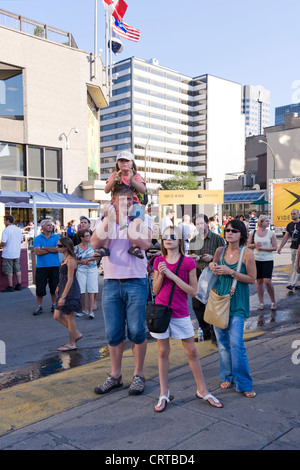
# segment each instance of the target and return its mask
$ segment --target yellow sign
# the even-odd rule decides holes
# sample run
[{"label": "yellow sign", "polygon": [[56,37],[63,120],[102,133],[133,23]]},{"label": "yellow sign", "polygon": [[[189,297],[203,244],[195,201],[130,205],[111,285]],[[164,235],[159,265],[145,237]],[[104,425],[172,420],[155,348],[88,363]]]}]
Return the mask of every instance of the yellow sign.
[{"label": "yellow sign", "polygon": [[194,205],[217,204],[223,204],[224,200],[224,190],[159,190],[159,205],[166,204],[171,204],[169,205],[178,204],[190,204]]},{"label": "yellow sign", "polygon": [[300,212],[300,182],[292,182],[288,183],[273,183],[273,202],[272,206],[273,210],[273,223],[275,227],[285,227],[291,220],[290,214],[292,209],[298,209]]}]

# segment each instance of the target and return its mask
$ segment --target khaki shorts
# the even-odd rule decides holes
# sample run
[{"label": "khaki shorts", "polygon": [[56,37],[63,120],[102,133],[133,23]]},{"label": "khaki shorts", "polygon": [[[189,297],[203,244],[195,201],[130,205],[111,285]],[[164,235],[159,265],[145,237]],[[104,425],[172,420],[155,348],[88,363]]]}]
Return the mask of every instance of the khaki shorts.
[{"label": "khaki shorts", "polygon": [[2,273],[5,275],[21,272],[20,258],[14,259],[10,259],[2,258]]}]

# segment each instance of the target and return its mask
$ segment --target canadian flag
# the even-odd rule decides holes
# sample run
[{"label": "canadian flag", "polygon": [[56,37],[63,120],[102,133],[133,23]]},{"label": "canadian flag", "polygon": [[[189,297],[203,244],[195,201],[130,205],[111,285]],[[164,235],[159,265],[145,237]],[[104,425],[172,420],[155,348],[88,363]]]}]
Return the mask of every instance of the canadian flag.
[{"label": "canadian flag", "polygon": [[101,0],[104,6],[108,13],[114,16],[118,21],[122,21],[124,15],[127,9],[127,5],[124,0]]}]

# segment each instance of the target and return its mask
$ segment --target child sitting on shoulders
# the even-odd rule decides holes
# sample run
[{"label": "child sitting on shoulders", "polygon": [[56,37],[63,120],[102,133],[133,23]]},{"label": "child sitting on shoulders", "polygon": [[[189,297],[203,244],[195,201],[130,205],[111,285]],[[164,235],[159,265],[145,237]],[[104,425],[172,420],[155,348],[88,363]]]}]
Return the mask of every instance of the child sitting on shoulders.
[{"label": "child sitting on shoulders", "polygon": [[[128,186],[133,192],[133,205],[128,218],[135,221],[135,228],[145,220],[145,215],[141,204],[146,204],[146,184],[141,175],[137,171],[136,165],[134,159],[134,155],[125,149],[117,154],[115,170],[110,176],[107,181],[104,190],[107,194],[114,190],[115,186],[120,184]],[[145,257],[139,247],[134,245],[127,251],[132,255],[142,259]],[[103,246],[99,250],[100,254],[105,255],[109,255],[108,247]],[[129,226],[126,222],[120,229],[124,229]]]}]

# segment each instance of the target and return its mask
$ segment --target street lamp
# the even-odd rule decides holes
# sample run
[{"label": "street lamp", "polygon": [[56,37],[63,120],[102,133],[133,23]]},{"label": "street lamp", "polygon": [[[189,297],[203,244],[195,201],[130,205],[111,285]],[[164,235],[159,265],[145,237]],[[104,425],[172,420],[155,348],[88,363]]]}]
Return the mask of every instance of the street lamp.
[{"label": "street lamp", "polygon": [[60,142],[61,141],[63,137],[64,136],[66,140],[65,144],[65,148],[68,149],[70,148],[69,139],[69,137],[72,131],[74,130],[74,133],[79,133],[79,131],[77,127],[75,127],[73,128],[69,131],[68,135],[64,134],[66,133],[62,133],[59,137]]},{"label": "street lamp", "polygon": [[259,140],[258,143],[262,143],[266,145],[269,149],[272,155],[273,159],[273,179],[275,179],[275,164],[276,160],[275,159],[275,155],[273,150],[271,146],[266,142],[262,140]]},{"label": "street lamp", "polygon": [[146,179],[147,161],[147,150],[149,142],[152,137],[156,135],[167,134],[172,135],[173,133],[169,131],[161,131],[154,133],[149,135],[149,136],[146,143],[145,147],[144,164],[144,179],[146,183]]}]

